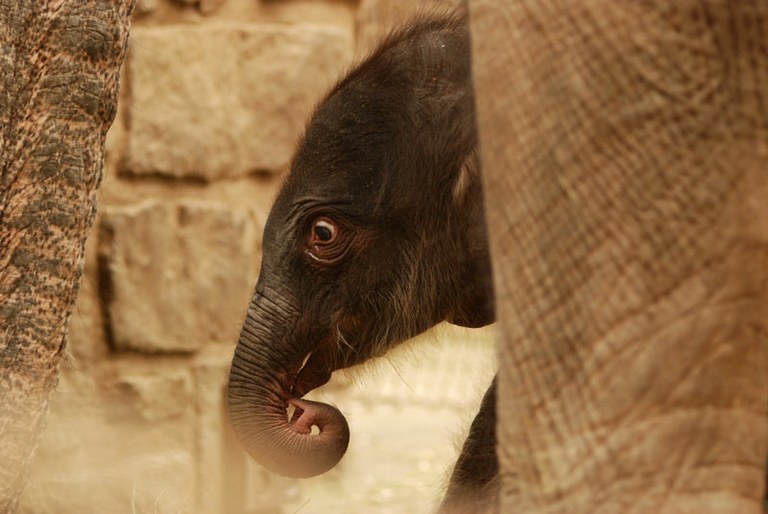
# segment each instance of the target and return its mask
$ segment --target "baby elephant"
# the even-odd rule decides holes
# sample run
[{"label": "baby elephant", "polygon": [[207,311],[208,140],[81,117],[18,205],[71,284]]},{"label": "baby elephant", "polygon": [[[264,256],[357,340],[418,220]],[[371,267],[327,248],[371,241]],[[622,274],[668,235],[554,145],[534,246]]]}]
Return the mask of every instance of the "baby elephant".
[{"label": "baby elephant", "polygon": [[[289,174],[268,217],[264,234],[262,268],[233,359],[228,389],[228,402],[232,425],[248,452],[269,470],[292,477],[309,477],[328,471],[343,457],[350,436],[346,420],[335,407],[301,399],[306,393],[326,383],[334,370],[359,364],[444,321],[467,327],[479,327],[494,321],[492,281],[485,225],[470,65],[469,35],[465,13],[422,16],[386,39],[369,57],[354,68],[331,90],[314,112],[292,161]],[[450,481],[441,512],[478,512],[495,510],[498,478],[495,451],[495,383],[486,395]],[[295,409],[289,419],[287,411],[290,405]]]}]

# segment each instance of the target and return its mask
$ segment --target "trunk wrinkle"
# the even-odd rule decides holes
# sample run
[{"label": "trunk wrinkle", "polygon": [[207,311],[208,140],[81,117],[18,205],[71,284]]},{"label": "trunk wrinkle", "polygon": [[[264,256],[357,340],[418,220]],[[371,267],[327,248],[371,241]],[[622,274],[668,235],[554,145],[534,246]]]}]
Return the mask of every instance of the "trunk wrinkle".
[{"label": "trunk wrinkle", "polygon": [[[342,414],[333,406],[295,398],[296,380],[301,372],[313,367],[313,352],[301,350],[303,345],[294,341],[290,329],[296,322],[286,319],[284,314],[297,311],[269,298],[264,293],[258,293],[252,301],[233,358],[229,377],[228,394],[229,416],[235,432],[253,458],[271,471],[291,477],[308,477],[320,474],[334,467],[345,453],[349,440],[349,427]],[[330,376],[312,372],[313,384],[320,376],[325,384]],[[296,408],[290,420],[288,415],[289,404]],[[312,426],[316,426],[320,433],[312,434]]]}]

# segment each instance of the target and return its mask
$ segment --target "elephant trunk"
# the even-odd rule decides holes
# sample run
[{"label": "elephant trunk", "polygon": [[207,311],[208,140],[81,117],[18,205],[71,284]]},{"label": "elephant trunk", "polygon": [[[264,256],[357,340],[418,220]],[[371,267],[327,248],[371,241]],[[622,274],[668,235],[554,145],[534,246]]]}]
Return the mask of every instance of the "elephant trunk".
[{"label": "elephant trunk", "polygon": [[[275,303],[257,293],[251,303],[234,355],[230,372],[227,395],[230,419],[235,432],[251,456],[269,470],[289,477],[304,478],[321,474],[335,466],[345,453],[349,439],[349,427],[343,415],[334,407],[320,403],[299,399],[296,385],[298,376],[310,352],[301,350],[307,346],[289,337],[298,320],[282,314]],[[290,406],[295,409],[289,416]]]}]

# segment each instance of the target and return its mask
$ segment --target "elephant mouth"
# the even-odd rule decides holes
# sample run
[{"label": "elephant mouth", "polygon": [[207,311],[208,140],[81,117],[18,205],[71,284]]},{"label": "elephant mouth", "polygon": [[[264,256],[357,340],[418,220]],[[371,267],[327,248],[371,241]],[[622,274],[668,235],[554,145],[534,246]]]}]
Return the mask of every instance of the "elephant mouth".
[{"label": "elephant mouth", "polygon": [[323,357],[324,352],[310,352],[305,358],[302,364],[293,375],[295,377],[292,385],[290,389],[290,396],[293,398],[300,398],[309,392],[324,385],[330,380],[332,372],[335,371],[327,360],[329,359]]},{"label": "elephant mouth", "polygon": [[365,359],[345,340],[341,343],[338,329],[333,329],[321,342],[315,350],[306,355],[302,363],[293,374],[295,378],[290,389],[291,398],[300,398],[309,392],[324,385],[330,381],[331,376],[334,371],[347,368],[362,363]]}]

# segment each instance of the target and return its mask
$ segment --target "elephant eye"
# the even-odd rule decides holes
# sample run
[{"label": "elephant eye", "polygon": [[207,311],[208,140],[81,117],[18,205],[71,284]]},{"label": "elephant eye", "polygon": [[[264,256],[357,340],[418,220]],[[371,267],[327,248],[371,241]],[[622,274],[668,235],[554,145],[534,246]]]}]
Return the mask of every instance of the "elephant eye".
[{"label": "elephant eye", "polygon": [[348,223],[341,224],[326,216],[319,216],[312,221],[308,236],[307,247],[304,251],[313,262],[328,265],[338,262],[353,248],[353,244],[359,237],[358,233],[354,230],[352,225]]},{"label": "elephant eye", "polygon": [[312,244],[320,243],[321,244],[326,243],[331,243],[336,239],[338,230],[337,226],[334,222],[327,218],[322,217],[313,222]]}]

